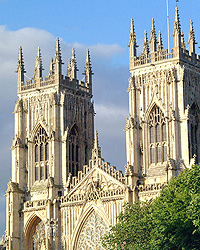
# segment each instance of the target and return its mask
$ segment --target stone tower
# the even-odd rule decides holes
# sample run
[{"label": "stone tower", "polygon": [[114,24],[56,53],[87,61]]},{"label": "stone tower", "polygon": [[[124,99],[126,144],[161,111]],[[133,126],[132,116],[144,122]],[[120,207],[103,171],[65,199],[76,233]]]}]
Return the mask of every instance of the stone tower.
[{"label": "stone tower", "polygon": [[163,48],[161,33],[156,34],[155,22],[152,18],[152,22],[149,41],[148,42],[147,32],[144,33],[143,51],[138,57],[136,47],[137,49],[136,37],[133,20],[131,20],[131,24],[129,44],[129,50],[130,76],[128,89],[129,97],[129,117],[127,118],[126,129],[127,164],[133,167],[135,176],[137,176],[135,185],[138,185],[139,194],[138,199],[147,199],[155,196],[158,192],[161,186],[184,169],[195,163],[200,161],[200,115],[199,111],[200,105],[200,57],[195,54],[195,37],[192,20],[190,21],[189,36],[189,51],[185,47],[184,38],[179,17],[178,8],[176,7],[175,14],[173,38],[174,38],[174,47],[169,51]]},{"label": "stone tower", "polygon": [[[23,238],[23,231],[28,229],[24,229],[24,222],[29,213],[23,213],[24,205],[27,202],[26,206],[30,207],[34,210],[34,204],[38,203],[35,209],[37,211],[39,205],[45,205],[46,208],[44,217],[50,222],[57,224],[58,212],[58,202],[54,199],[63,195],[67,187],[69,180],[69,176],[77,176],[79,171],[83,170],[83,166],[88,163],[92,153],[94,133],[94,110],[92,100],[92,71],[89,51],[87,49],[84,76],[85,74],[85,82],[77,80],[77,63],[74,49],[72,49],[72,56],[69,60],[67,76],[62,75],[62,60],[59,40],[57,37],[54,60],[51,57],[49,75],[43,78],[42,75],[43,68],[40,48],[39,47],[35,62],[34,75],[33,79],[25,82],[24,77],[25,71],[22,48],[19,48],[19,53],[17,69],[17,89],[18,99],[15,105],[14,113],[15,115],[15,133],[12,144],[12,181],[8,182],[7,199],[7,218],[6,222],[7,242],[7,249],[25,249],[32,249],[34,243],[26,242]],[[59,242],[55,240],[54,245],[54,249],[59,249]],[[27,231],[30,239],[33,231]],[[45,202],[41,200],[45,198]]]}]

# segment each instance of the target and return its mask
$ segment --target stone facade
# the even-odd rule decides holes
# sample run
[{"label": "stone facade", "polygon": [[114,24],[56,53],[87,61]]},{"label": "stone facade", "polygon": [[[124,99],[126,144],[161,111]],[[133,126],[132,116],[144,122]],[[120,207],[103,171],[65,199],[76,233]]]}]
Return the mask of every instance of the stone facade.
[{"label": "stone facade", "polygon": [[1,242],[8,250],[43,249],[102,249],[100,239],[117,221],[117,217],[122,210],[124,203],[150,199],[158,195],[162,187],[173,177],[199,160],[200,156],[199,138],[199,106],[200,94],[198,86],[200,82],[200,59],[195,53],[195,41],[193,25],[191,20],[189,35],[189,51],[186,51],[177,8],[176,7],[174,26],[174,48],[169,51],[163,49],[161,33],[156,36],[155,24],[153,19],[149,42],[145,31],[143,51],[139,57],[136,52],[137,45],[133,21],[132,19],[129,44],[130,63],[129,96],[129,114],[126,125],[127,163],[124,174],[112,166],[101,157],[97,131],[94,132],[94,110],[92,100],[92,70],[89,52],[87,49],[85,68],[85,82],[77,80],[77,65],[74,48],[72,52],[72,56],[69,60],[67,76],[62,76],[62,62],[59,38],[56,42],[55,58],[50,60],[50,69],[48,77],[42,78],[42,61],[40,49],[37,54],[33,79],[25,83],[24,78],[25,70],[22,51],[20,46],[17,71],[17,82],[18,100],[15,105],[15,133],[12,145],[12,178],[9,182],[6,194],[7,211],[6,222],[6,232]]}]

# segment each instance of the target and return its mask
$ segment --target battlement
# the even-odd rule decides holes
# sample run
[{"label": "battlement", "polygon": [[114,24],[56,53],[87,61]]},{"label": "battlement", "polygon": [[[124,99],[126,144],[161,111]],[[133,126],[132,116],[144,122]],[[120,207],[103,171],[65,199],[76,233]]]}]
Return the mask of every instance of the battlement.
[{"label": "battlement", "polygon": [[178,10],[177,6],[175,11],[174,30],[173,34],[174,40],[174,47],[168,51],[168,49],[164,49],[160,30],[157,38],[154,19],[152,19],[152,25],[150,33],[150,40],[149,40],[145,29],[144,33],[143,52],[137,57],[137,48],[138,46],[136,40],[136,36],[134,26],[133,19],[131,19],[131,24],[128,48],[129,46],[129,56],[130,70],[142,66],[150,64],[156,64],[165,61],[181,60],[187,62],[196,66],[200,68],[200,56],[195,53],[195,46],[196,42],[195,38],[195,34],[192,20],[190,20],[189,38],[188,41],[189,46],[189,50],[187,50],[185,44],[184,35],[181,30],[181,26],[179,16]]},{"label": "battlement", "polygon": [[67,75],[62,75],[62,64],[63,64],[61,56],[61,52],[60,45],[58,37],[56,43],[55,55],[54,59],[51,57],[50,64],[49,75],[43,78],[42,73],[43,69],[41,52],[39,47],[35,62],[34,75],[32,79],[25,81],[24,77],[26,72],[25,70],[22,49],[21,45],[19,49],[18,63],[16,72],[17,72],[18,93],[22,93],[22,92],[36,89],[37,90],[42,88],[46,88],[58,85],[64,87],[75,90],[80,90],[91,95],[92,95],[92,77],[93,73],[92,70],[90,56],[89,51],[87,48],[86,56],[85,69],[83,75],[85,75],[85,80],[84,82],[77,79],[77,71],[78,71],[75,53],[75,48],[72,49],[72,55],[68,62]]}]

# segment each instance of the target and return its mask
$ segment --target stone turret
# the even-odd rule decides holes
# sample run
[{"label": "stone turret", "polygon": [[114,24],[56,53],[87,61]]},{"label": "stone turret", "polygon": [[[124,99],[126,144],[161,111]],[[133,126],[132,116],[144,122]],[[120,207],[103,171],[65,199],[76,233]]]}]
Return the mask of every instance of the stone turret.
[{"label": "stone turret", "polygon": [[19,48],[18,61],[16,73],[17,73],[17,83],[18,93],[21,89],[21,86],[25,85],[24,84],[24,73],[26,73],[24,65],[24,61],[23,56],[22,47],[20,46]]},{"label": "stone turret", "polygon": [[153,18],[152,19],[152,24],[150,36],[150,50],[151,52],[155,52],[156,50],[157,44],[156,33],[155,26],[155,22]]},{"label": "stone turret", "polygon": [[196,43],[195,38],[195,34],[193,26],[193,24],[192,20],[190,20],[190,24],[189,37],[189,42],[188,40],[189,48],[189,53],[190,55],[195,54],[195,45]]},{"label": "stone turret", "polygon": [[92,69],[90,56],[89,49],[87,49],[86,55],[85,70],[83,74],[84,76],[85,74],[85,86],[89,89],[89,93],[93,94],[92,93],[92,76],[93,74]]},{"label": "stone turret", "polygon": [[43,68],[42,64],[42,60],[40,47],[38,47],[38,51],[35,62],[34,75],[34,79],[37,79],[42,78],[42,72]]}]

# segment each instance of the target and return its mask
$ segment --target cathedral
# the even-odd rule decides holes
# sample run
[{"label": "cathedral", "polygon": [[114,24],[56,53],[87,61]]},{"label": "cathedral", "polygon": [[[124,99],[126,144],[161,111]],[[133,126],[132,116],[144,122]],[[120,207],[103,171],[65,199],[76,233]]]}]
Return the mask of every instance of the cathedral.
[{"label": "cathedral", "polygon": [[22,50],[20,46],[17,67],[17,91],[18,99],[15,104],[14,112],[15,120],[15,132],[11,147],[12,155],[12,177],[8,183],[6,194],[6,230],[1,242],[4,249],[9,250],[45,250],[49,249],[68,250],[103,250],[101,243],[101,237],[108,232],[110,226],[115,225],[118,216],[123,209],[123,204],[127,202],[144,201],[156,197],[163,186],[172,178],[178,175],[181,171],[200,161],[200,87],[200,58],[195,52],[195,35],[192,21],[190,21],[188,51],[186,48],[177,7],[175,13],[173,38],[175,46],[169,50],[163,48],[161,33],[156,33],[155,23],[153,19],[149,39],[145,30],[144,35],[143,52],[138,56],[135,28],[132,19],[129,40],[129,59],[130,75],[128,88],[129,100],[129,112],[125,126],[127,162],[123,173],[102,158],[97,131],[94,130],[94,108],[92,100],[92,69],[89,49],[87,50],[84,73],[85,77],[84,82],[77,79],[77,64],[74,48],[68,63],[67,75],[62,74],[62,59],[59,38],[56,42],[55,55],[50,61],[50,68],[48,76],[42,77],[43,67],[41,53],[39,47],[35,62],[34,77],[26,82],[24,78],[25,70]]}]

